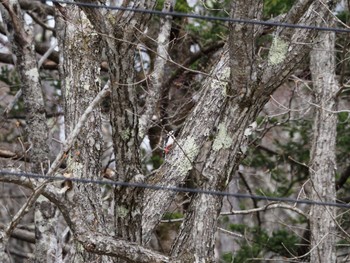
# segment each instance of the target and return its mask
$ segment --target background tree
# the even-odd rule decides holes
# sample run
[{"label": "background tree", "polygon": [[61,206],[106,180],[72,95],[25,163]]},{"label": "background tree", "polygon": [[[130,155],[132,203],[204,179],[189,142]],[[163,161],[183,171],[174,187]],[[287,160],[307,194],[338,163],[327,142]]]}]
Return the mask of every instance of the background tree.
[{"label": "background tree", "polygon": [[[251,206],[250,202],[226,199],[222,196],[199,193],[181,194],[175,192],[111,184],[117,182],[173,187],[183,186],[208,191],[239,191],[241,185],[252,194],[302,197],[309,176],[313,186],[310,190],[312,200],[332,201],[336,199],[335,188],[345,188],[348,175],[341,175],[336,183],[319,181],[326,173],[332,181],[335,158],[336,99],[347,91],[335,85],[335,66],[333,53],[322,49],[333,49],[332,33],[320,33],[316,30],[244,23],[225,23],[200,21],[168,15],[163,17],[111,8],[115,5],[120,7],[191,12],[249,20],[271,20],[276,22],[307,25],[333,25],[332,7],[325,1],[298,0],[294,2],[253,0],[189,2],[183,1],[80,1],[85,4],[72,5],[56,2],[52,5],[34,1],[5,1],[1,3],[3,44],[12,51],[0,56],[1,61],[16,64],[16,69],[3,70],[2,81],[7,85],[3,96],[11,101],[19,83],[23,98],[11,112],[11,106],[4,110],[3,123],[17,128],[6,133],[5,125],[1,127],[6,142],[11,131],[23,147],[21,152],[13,139],[1,145],[1,155],[8,172],[2,172],[1,181],[9,192],[17,191],[10,184],[16,184],[29,189],[28,198],[7,207],[19,212],[14,215],[5,212],[0,242],[1,257],[10,262],[12,258],[34,258],[39,262],[208,262],[223,261],[243,262],[249,258],[265,258],[303,260],[309,255],[312,262],[318,262],[322,250],[324,262],[333,262],[336,256],[336,242],[348,242],[347,229],[343,222],[348,214],[339,212],[339,217],[333,208],[313,206],[310,215],[306,206],[297,207],[281,203],[252,202],[254,209],[243,209]],[[13,171],[34,172],[47,176],[64,176],[63,184],[14,176]],[[230,247],[222,247],[215,255],[215,235],[218,231],[241,239]],[[301,107],[315,108],[313,144],[309,166],[309,147],[303,143],[311,140],[310,121],[314,115]],[[34,254],[31,245],[19,252],[12,236],[36,243]],[[315,222],[326,210],[328,226],[323,232]],[[35,236],[31,236],[30,228],[21,233],[21,222],[34,222]],[[335,237],[336,226],[340,227],[340,238],[323,243],[325,233]],[[106,185],[76,182],[71,178],[106,181]],[[269,222],[274,216],[288,223],[279,228]],[[347,82],[346,66],[342,62],[340,86]],[[340,135],[345,134],[347,116],[339,116],[345,119],[338,128]],[[343,49],[342,58],[346,58],[347,47],[345,38],[340,40]],[[257,213],[249,223],[242,214]],[[168,137],[172,138],[173,144],[163,151]],[[149,141],[150,150],[142,150],[140,145]],[[320,67],[325,62],[328,74],[321,74]],[[29,215],[35,202],[35,218]],[[305,228],[293,230],[296,223]],[[329,159],[322,153],[329,148]],[[325,85],[321,79],[333,79]],[[329,160],[329,170],[322,170]],[[307,58],[313,49],[310,65]],[[327,162],[319,161],[318,157],[327,158]],[[316,100],[311,102],[310,95],[315,95]],[[37,54],[43,55],[37,62]],[[324,245],[331,250],[320,249]]]}]

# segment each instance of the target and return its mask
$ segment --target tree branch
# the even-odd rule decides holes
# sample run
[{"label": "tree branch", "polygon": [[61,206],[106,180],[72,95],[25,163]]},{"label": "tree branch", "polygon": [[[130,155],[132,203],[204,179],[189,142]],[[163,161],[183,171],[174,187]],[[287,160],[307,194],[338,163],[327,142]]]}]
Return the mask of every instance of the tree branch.
[{"label": "tree branch", "polygon": [[[172,17],[167,16],[161,18],[161,25],[160,30],[157,41],[157,55],[156,59],[154,63],[154,68],[152,73],[150,76],[150,85],[148,91],[148,95],[146,98],[146,103],[145,105],[146,109],[144,113],[140,118],[140,133],[142,138],[147,133],[149,128],[152,121],[152,116],[156,115],[159,120],[159,112],[156,106],[160,104],[161,94],[161,89],[163,85],[164,79],[165,67],[167,60],[168,56],[169,40],[171,29]],[[163,10],[167,12],[172,11],[176,1],[173,3],[170,1],[164,1]]]},{"label": "tree branch", "polygon": [[[74,233],[76,238],[84,247],[87,251],[93,253],[102,255],[106,255],[123,259],[127,260],[128,262],[147,263],[151,262],[154,263],[166,263],[170,262],[168,257],[149,249],[147,249],[142,246],[135,243],[131,243],[123,240],[114,238],[110,236],[101,234],[96,232],[91,232],[86,229],[80,228],[79,233]],[[84,222],[82,222],[81,226],[84,226]]]},{"label": "tree branch", "polygon": [[281,203],[272,203],[265,205],[265,206],[252,209],[244,210],[232,210],[228,212],[221,212],[220,215],[242,215],[260,212],[260,211],[264,211],[272,209],[279,209],[277,208],[287,209],[295,212],[299,214],[308,219],[310,217],[309,216],[299,209],[294,206],[289,205]]},{"label": "tree branch", "polygon": [[41,3],[40,1],[26,0],[19,0],[19,3],[22,9],[24,10],[33,11],[41,15],[49,15],[54,16],[55,14],[55,8],[46,4]]},{"label": "tree branch", "polygon": [[[35,234],[29,231],[17,228],[16,230],[15,228],[11,235],[12,238],[14,238],[31,243],[35,244]],[[0,229],[3,230],[5,229],[5,225],[0,223]]]}]

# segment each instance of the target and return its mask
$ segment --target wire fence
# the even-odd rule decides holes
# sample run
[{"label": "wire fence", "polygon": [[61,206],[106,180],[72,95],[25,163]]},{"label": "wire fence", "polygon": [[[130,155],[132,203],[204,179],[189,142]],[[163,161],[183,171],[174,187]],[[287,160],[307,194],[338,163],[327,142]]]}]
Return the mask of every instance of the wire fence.
[{"label": "wire fence", "polygon": [[289,203],[300,204],[323,206],[328,206],[341,208],[350,209],[350,205],[348,204],[332,202],[327,202],[303,199],[290,198],[284,197],[276,197],[266,196],[247,194],[237,193],[233,193],[222,191],[216,191],[199,189],[193,188],[177,187],[158,185],[154,185],[143,183],[135,183],[119,181],[101,180],[88,179],[80,178],[69,178],[62,176],[49,176],[32,173],[14,172],[12,171],[0,170],[0,175],[2,176],[11,175],[9,176],[23,177],[38,180],[43,179],[46,181],[69,181],[77,183],[86,184],[91,184],[106,185],[115,186],[132,187],[148,189],[159,191],[171,191],[175,192],[188,193],[203,194],[227,197],[234,197],[240,199],[249,199],[260,200]]},{"label": "wire fence", "polygon": [[181,17],[198,19],[210,21],[218,21],[225,22],[246,24],[267,26],[292,28],[309,30],[328,31],[340,33],[350,33],[350,28],[342,28],[326,27],[306,25],[298,24],[294,24],[279,22],[258,20],[252,19],[239,19],[227,17],[210,16],[195,14],[178,12],[174,11],[170,12],[154,10],[116,6],[100,5],[92,3],[76,2],[60,0],[51,0],[52,3],[61,4],[74,5],[82,7],[103,9],[124,11],[125,12],[131,12],[147,14],[152,14],[160,16],[166,16]]}]

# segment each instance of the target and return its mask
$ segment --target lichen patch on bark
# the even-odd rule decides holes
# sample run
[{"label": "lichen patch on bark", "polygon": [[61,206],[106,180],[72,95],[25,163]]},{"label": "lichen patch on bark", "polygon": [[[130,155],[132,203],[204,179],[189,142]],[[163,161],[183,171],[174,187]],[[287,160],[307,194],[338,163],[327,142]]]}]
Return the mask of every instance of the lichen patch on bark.
[{"label": "lichen patch on bark", "polygon": [[118,216],[122,218],[126,217],[129,212],[129,210],[123,206],[118,206],[117,213],[118,211]]},{"label": "lichen patch on bark", "polygon": [[219,131],[214,141],[212,148],[215,151],[217,151],[223,148],[225,149],[229,148],[232,144],[233,140],[227,133],[227,129],[225,125],[226,124],[221,123],[219,126]]},{"label": "lichen patch on bark", "polygon": [[268,60],[270,65],[275,65],[279,64],[284,61],[288,51],[288,42],[285,41],[278,37],[275,37],[272,42],[272,43],[269,54]]},{"label": "lichen patch on bark", "polygon": [[177,148],[177,157],[175,161],[174,163],[173,161],[173,166],[175,166],[180,175],[182,175],[186,173],[192,169],[192,163],[198,154],[199,150],[199,148],[195,141],[193,137],[190,137],[185,140],[179,142],[180,147]]},{"label": "lichen patch on bark", "polygon": [[122,139],[122,140],[126,141],[129,140],[130,136],[130,129],[126,129],[122,131],[120,135]]},{"label": "lichen patch on bark", "polygon": [[227,85],[229,80],[230,74],[230,68],[227,66],[225,66],[221,72],[217,74],[218,79],[214,79],[212,83],[213,88],[214,87],[218,87],[221,88],[221,93],[223,96],[227,96]]}]

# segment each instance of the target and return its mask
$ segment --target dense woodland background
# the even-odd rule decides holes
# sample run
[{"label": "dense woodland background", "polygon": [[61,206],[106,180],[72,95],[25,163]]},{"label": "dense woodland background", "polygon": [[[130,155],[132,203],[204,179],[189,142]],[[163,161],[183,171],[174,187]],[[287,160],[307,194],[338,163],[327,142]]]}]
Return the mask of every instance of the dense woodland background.
[{"label": "dense woodland background", "polygon": [[[349,64],[350,32],[320,31],[318,27],[350,29],[349,1],[301,0],[144,1],[90,0],[75,1],[106,7],[118,6],[248,20],[316,26],[313,30],[280,26],[238,23],[173,16],[164,16],[43,1],[18,0],[13,1],[1,0],[0,48],[0,183],[0,262],[290,262],[350,262],[350,219],[349,208],[261,200],[159,190],[109,184],[113,182],[126,182],[169,187],[179,187],[274,197],[285,197],[343,204],[350,202],[350,124],[349,120],[350,70]],[[56,182],[24,177],[29,173],[67,178]],[[98,180],[108,184],[73,182],[70,178]]]}]

